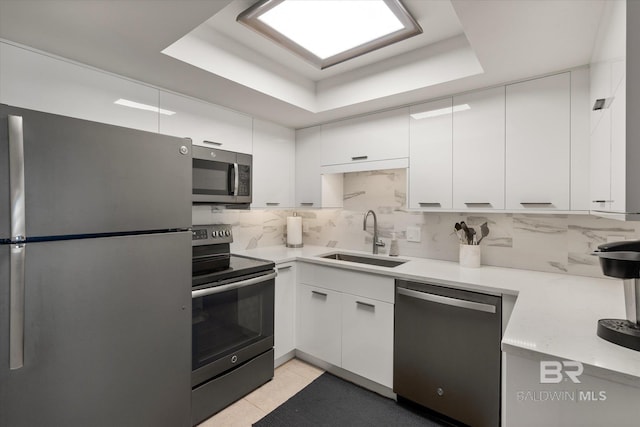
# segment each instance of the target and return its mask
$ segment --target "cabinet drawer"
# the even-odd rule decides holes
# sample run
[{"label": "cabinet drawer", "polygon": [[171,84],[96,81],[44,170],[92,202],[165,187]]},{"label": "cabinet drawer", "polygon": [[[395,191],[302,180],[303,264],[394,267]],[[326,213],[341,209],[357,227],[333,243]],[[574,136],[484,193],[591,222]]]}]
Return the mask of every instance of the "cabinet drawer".
[{"label": "cabinet drawer", "polygon": [[336,291],[358,295],[368,298],[393,303],[394,301],[394,278],[366,273],[357,272],[340,268],[322,266],[313,264],[304,263],[300,263],[299,270],[299,283],[314,286],[318,286]]}]

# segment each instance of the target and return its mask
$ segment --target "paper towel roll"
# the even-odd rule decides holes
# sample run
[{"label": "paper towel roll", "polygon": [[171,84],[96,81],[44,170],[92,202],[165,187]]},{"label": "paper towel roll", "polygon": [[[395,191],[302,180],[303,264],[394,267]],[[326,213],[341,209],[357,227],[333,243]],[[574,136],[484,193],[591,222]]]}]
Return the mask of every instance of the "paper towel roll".
[{"label": "paper towel roll", "polygon": [[287,217],[287,247],[302,247],[302,217],[298,216],[291,217]]}]

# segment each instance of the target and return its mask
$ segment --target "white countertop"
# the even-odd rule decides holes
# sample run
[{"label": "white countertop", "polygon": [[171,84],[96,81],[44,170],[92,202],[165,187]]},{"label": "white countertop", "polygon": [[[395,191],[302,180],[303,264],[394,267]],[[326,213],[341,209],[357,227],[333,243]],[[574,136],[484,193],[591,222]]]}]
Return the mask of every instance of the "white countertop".
[{"label": "white countertop", "polygon": [[234,253],[272,260],[277,264],[295,260],[391,276],[396,278],[423,281],[493,294],[517,295],[517,300],[502,341],[502,348],[504,352],[525,357],[543,360],[545,356],[582,362],[587,374],[640,387],[640,353],[605,341],[596,335],[597,321],[603,318],[625,318],[622,280],[596,278],[486,266],[475,268],[460,267],[457,262],[452,262],[399,256],[409,262],[393,268],[389,268],[321,258],[317,256],[337,251],[371,255],[361,252],[309,245],[295,250],[284,246],[272,246],[243,251]]}]

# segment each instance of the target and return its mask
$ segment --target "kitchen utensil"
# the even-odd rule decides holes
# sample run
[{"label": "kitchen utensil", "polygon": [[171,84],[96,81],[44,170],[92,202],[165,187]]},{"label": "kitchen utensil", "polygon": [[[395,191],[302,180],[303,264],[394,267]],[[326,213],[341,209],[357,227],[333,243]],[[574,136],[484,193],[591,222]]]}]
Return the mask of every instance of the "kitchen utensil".
[{"label": "kitchen utensil", "polygon": [[487,222],[486,222],[482,224],[481,224],[480,228],[481,236],[479,240],[478,239],[478,244],[488,235],[490,231],[487,225]]},{"label": "kitchen utensil", "polygon": [[465,243],[465,235],[459,222],[454,224],[455,233],[457,236],[460,242],[461,243]]},{"label": "kitchen utensil", "polygon": [[469,229],[464,221],[461,221],[460,224],[461,228],[464,232],[466,238],[467,244],[471,244],[472,238]]},{"label": "kitchen utensil", "polygon": [[476,245],[477,243],[476,232],[474,228],[471,227],[467,229],[469,230],[468,244],[472,245]]}]

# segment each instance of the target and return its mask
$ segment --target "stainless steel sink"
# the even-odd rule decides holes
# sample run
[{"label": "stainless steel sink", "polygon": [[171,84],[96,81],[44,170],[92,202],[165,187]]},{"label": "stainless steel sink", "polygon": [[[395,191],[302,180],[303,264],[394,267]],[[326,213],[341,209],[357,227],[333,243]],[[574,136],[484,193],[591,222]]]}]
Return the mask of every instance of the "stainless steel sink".
[{"label": "stainless steel sink", "polygon": [[384,258],[374,257],[370,257],[358,255],[337,252],[321,256],[322,258],[329,259],[351,262],[373,265],[392,268],[403,264],[407,262],[406,260],[395,260]]}]

